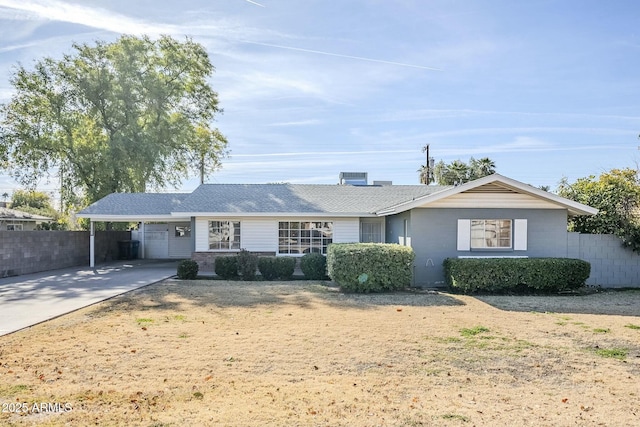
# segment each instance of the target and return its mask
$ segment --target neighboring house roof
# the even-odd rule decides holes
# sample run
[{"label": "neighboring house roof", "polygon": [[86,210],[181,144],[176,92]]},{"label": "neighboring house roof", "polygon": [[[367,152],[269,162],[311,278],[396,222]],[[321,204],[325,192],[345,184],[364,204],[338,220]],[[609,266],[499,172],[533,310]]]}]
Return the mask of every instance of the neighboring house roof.
[{"label": "neighboring house roof", "polygon": [[21,211],[4,207],[0,207],[0,221],[14,220],[15,221],[28,221],[35,222],[44,221],[48,221],[52,220],[52,218],[44,216]]},{"label": "neighboring house roof", "polygon": [[439,207],[444,199],[455,200],[458,195],[475,193],[488,195],[484,199],[493,199],[496,207],[509,207],[510,195],[523,195],[542,207],[568,210],[570,215],[594,215],[598,210],[500,175],[495,174],[458,186],[394,185],[384,186],[318,185],[286,184],[203,184],[191,193],[114,193],[96,202],[78,213],[78,217],[88,217],[97,220],[114,220],[124,217],[131,219],[182,219],[194,216],[349,216],[380,216],[403,212],[418,207]]},{"label": "neighboring house roof", "polygon": [[203,184],[187,197],[181,205],[173,211],[175,215],[183,215],[196,216],[210,213],[261,215],[267,214],[288,215],[326,214],[354,216],[373,216],[377,211],[396,204],[441,191],[444,187],[419,185],[373,186],[274,184]]}]

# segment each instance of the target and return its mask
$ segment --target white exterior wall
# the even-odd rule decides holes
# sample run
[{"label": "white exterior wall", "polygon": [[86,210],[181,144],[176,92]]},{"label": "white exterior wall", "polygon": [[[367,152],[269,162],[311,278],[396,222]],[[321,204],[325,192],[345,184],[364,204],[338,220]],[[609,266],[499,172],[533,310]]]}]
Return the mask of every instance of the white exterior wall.
[{"label": "white exterior wall", "polygon": [[260,252],[277,252],[278,248],[278,222],[282,220],[293,221],[333,221],[333,242],[339,243],[358,242],[360,233],[359,218],[322,218],[318,217],[302,218],[291,217],[291,218],[260,217],[252,218],[237,218],[232,217],[224,218],[216,218],[198,217],[195,221],[195,250],[198,252],[204,252],[209,251],[208,245],[208,220],[220,220],[241,221],[241,248],[251,251]]},{"label": "white exterior wall", "polygon": [[278,220],[273,218],[253,218],[241,220],[241,247],[250,251],[257,252],[277,252],[278,244]]},{"label": "white exterior wall", "polygon": [[201,252],[208,251],[208,218],[197,217],[195,220],[195,230],[191,230],[195,232],[195,252]]},{"label": "white exterior wall", "polygon": [[360,236],[360,222],[359,218],[341,218],[339,219],[333,219],[333,242],[338,243],[348,243],[359,242]]}]

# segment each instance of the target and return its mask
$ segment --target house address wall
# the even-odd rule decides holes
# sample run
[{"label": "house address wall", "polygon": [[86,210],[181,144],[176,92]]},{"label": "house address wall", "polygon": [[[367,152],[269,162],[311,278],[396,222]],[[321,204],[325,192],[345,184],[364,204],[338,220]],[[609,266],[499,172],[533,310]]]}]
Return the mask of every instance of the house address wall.
[{"label": "house address wall", "polygon": [[623,247],[620,239],[613,235],[568,233],[568,257],[582,259],[591,263],[591,275],[587,281],[588,285],[614,288],[619,287],[640,287],[640,254],[636,253],[629,249]]},{"label": "house address wall", "polygon": [[[88,231],[0,231],[0,277],[12,276],[89,264],[90,237]],[[130,231],[110,231],[108,232],[96,232],[95,245],[97,263],[117,258],[117,241],[130,239]]]}]

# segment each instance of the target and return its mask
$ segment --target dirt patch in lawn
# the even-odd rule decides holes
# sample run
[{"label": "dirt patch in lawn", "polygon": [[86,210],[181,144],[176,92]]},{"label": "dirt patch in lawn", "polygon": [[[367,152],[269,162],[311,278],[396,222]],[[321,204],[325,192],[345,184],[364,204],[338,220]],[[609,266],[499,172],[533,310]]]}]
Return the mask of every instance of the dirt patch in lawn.
[{"label": "dirt patch in lawn", "polygon": [[[255,425],[346,426],[515,425],[528,426],[601,425],[631,426],[640,424],[640,292],[603,293],[581,297],[472,297],[425,292],[373,295],[342,294],[335,289],[314,282],[261,283],[168,280],[10,335],[0,337],[0,425],[33,425],[250,426]],[[564,309],[569,301],[586,303],[580,310]],[[629,309],[602,314],[602,306],[622,307]]]}]

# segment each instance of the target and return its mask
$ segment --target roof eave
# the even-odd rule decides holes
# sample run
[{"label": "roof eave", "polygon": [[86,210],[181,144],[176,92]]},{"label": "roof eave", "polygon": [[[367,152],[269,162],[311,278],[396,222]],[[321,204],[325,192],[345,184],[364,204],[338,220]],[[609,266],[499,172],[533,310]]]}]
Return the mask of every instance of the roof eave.
[{"label": "roof eave", "polygon": [[318,218],[322,217],[329,218],[343,218],[376,217],[376,213],[354,212],[236,212],[230,211],[232,212],[174,212],[170,215],[176,215],[192,217],[217,217],[221,218],[238,217],[250,217],[254,218],[261,217],[271,217],[294,218],[302,217],[307,218]]},{"label": "roof eave", "polygon": [[80,213],[75,216],[82,218],[87,218],[93,221],[120,222],[156,221],[166,221],[189,220],[189,216],[180,217],[167,214],[163,215],[126,215],[104,214],[94,214]]}]

